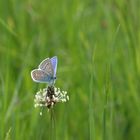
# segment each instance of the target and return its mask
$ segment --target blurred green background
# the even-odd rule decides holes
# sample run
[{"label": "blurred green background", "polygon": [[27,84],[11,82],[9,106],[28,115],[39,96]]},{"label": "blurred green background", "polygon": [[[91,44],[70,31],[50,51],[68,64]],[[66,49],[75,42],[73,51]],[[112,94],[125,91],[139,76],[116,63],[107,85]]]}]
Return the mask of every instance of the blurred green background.
[{"label": "blurred green background", "polygon": [[55,136],[57,140],[133,140],[140,140],[140,64],[140,5],[139,0],[73,0],[69,1],[63,0],[44,0],[40,1],[36,0],[1,0],[0,3],[0,140],[44,140],[51,139],[51,130],[50,113],[44,109],[42,117],[38,114],[41,110],[34,108],[34,95],[40,88],[44,88],[46,85],[33,82],[30,75],[31,70],[37,67],[40,62],[47,57],[58,56],[58,63],[57,80],[55,86],[67,91],[70,98],[69,102],[63,104],[59,102],[55,107]]}]

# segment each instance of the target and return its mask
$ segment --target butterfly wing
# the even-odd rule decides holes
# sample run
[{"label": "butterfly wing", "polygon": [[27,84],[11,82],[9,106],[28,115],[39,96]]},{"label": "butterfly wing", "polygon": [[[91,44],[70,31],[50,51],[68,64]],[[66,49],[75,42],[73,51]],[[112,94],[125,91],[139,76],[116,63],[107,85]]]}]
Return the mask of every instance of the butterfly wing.
[{"label": "butterfly wing", "polygon": [[45,59],[40,63],[39,68],[41,70],[48,74],[48,75],[53,76],[54,74],[54,72],[52,64],[50,59],[48,58]]},{"label": "butterfly wing", "polygon": [[51,63],[53,68],[54,74],[53,72],[53,77],[56,77],[57,65],[57,56],[55,56],[50,59],[51,61]]},{"label": "butterfly wing", "polygon": [[51,82],[51,78],[50,75],[49,75],[42,70],[38,69],[34,69],[36,70],[31,71],[31,76],[33,80],[33,81],[41,83],[50,83]]}]

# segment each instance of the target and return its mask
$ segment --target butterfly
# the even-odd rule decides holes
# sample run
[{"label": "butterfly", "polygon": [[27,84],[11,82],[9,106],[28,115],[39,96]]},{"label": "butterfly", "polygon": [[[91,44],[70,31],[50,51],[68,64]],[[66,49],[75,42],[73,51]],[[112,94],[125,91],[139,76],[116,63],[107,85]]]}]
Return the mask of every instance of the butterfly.
[{"label": "butterfly", "polygon": [[56,79],[57,63],[57,56],[55,56],[51,58],[47,58],[45,59],[39,64],[38,69],[35,69],[31,71],[31,76],[33,80],[33,81],[41,83],[49,83],[47,84],[52,85],[54,84]]}]

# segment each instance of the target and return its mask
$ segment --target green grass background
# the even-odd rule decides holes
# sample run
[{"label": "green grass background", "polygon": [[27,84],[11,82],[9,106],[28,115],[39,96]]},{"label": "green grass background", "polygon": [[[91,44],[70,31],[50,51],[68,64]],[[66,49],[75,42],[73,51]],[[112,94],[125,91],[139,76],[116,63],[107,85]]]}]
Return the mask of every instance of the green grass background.
[{"label": "green grass background", "polygon": [[64,104],[60,103],[55,106],[55,136],[57,140],[136,140],[140,139],[140,25],[140,5],[139,0],[79,0],[73,0],[69,1],[63,0],[44,0],[40,1],[36,0],[1,0],[0,3],[0,140],[44,140],[51,139],[51,129],[50,114],[47,110],[43,110],[43,116],[39,115],[39,109],[34,108],[34,95],[40,88],[44,88],[46,85],[33,82],[30,75],[31,70],[37,67],[40,62],[47,57],[58,56],[58,66],[56,86],[68,91],[70,97],[70,101]]}]

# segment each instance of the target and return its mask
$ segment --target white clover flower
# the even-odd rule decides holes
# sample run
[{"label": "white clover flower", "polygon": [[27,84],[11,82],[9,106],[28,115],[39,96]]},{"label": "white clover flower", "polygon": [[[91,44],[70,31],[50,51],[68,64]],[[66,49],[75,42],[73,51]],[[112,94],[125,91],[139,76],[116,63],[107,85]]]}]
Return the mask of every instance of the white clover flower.
[{"label": "white clover flower", "polygon": [[[57,88],[53,86],[48,86],[48,87],[41,90],[36,93],[34,101],[35,104],[34,105],[35,109],[37,107],[47,107],[49,109],[53,107],[56,103],[61,102],[65,102],[69,100],[69,96],[68,96],[66,91],[61,91],[60,88]],[[42,115],[42,113],[39,114]]]}]

